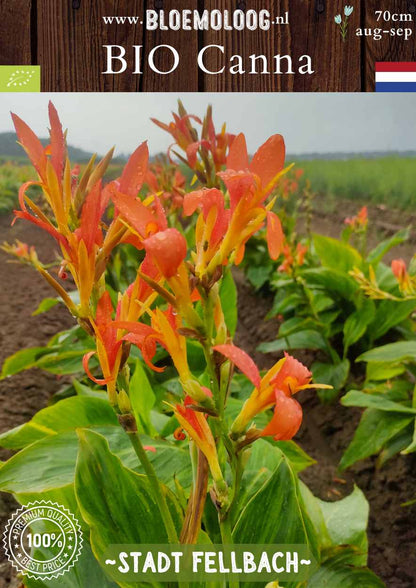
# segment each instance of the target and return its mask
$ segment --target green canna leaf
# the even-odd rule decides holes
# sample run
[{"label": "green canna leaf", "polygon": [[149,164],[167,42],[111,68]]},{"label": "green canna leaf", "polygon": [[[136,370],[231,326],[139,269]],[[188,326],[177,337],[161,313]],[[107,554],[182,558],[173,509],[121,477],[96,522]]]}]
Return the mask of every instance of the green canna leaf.
[{"label": "green canna leaf", "polygon": [[371,349],[358,357],[356,361],[375,362],[392,362],[397,363],[405,361],[416,361],[416,341],[399,341],[394,343],[390,343],[382,346]]},{"label": "green canna leaf", "polygon": [[4,433],[0,435],[0,446],[12,449],[19,449],[41,439],[80,427],[111,425],[118,425],[117,418],[106,397],[100,398],[81,396],[75,396],[63,400],[36,413],[34,417],[27,423]]},{"label": "green canna leaf", "polygon": [[406,427],[414,418],[414,416],[395,412],[388,412],[372,408],[366,410],[363,414],[354,435],[353,439],[343,455],[339,466],[342,470],[347,468],[357,461],[378,453],[386,443]]},{"label": "green canna leaf", "polygon": [[[283,543],[290,544],[308,544],[316,557],[318,553],[318,539],[311,521],[305,509],[298,481],[289,464],[288,460],[281,454],[277,465],[271,477],[263,484],[246,505],[236,523],[233,532],[234,543],[275,544]],[[259,516],[260,512],[264,516]]]},{"label": "green canna leaf", "polygon": [[[120,544],[135,544],[168,543],[158,506],[147,479],[124,467],[118,457],[111,453],[108,443],[103,436],[88,430],[78,431],[80,446],[77,463],[75,485],[77,499],[83,518],[90,527],[90,540],[95,556],[100,559],[105,553],[109,545]],[[164,491],[177,529],[179,534],[182,522],[182,512],[173,494],[165,486]],[[123,586],[135,586],[136,584],[123,584]]]},{"label": "green canna leaf", "polygon": [[347,273],[355,267],[361,267],[363,261],[361,256],[358,251],[348,244],[333,238],[315,234],[313,236],[313,241],[316,252],[323,266],[328,268]]}]

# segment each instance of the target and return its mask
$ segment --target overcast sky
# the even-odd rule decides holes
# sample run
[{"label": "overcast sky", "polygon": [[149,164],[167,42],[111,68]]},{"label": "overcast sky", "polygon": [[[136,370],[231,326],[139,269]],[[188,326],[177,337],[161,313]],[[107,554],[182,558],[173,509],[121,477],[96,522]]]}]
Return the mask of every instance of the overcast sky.
[{"label": "overcast sky", "polygon": [[[251,153],[271,134],[278,132],[284,135],[288,152],[293,154],[311,152],[350,152],[399,150],[416,150],[416,103],[414,94],[361,93],[353,94],[306,94],[302,93],[250,94],[227,94],[187,93],[180,96],[189,112],[202,116],[208,104],[212,103],[217,129],[226,120],[229,132],[245,132]],[[72,145],[103,154],[115,143],[118,152],[129,153],[143,140],[148,140],[151,153],[163,152],[170,143],[168,135],[151,123],[150,116],[166,122],[170,120],[170,111],[175,109],[178,95],[174,93],[155,94],[113,93],[64,93],[14,94],[2,93],[0,97],[0,132],[12,130],[9,111],[17,112],[40,136],[46,136],[48,99],[52,99],[59,111],[64,127],[69,129],[68,140]]]}]

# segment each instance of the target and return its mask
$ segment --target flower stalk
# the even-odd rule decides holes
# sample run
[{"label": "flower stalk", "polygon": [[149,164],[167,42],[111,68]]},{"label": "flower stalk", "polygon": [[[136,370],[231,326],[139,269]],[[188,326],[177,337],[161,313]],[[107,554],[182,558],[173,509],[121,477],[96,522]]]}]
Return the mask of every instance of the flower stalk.
[{"label": "flower stalk", "polygon": [[170,543],[175,544],[179,542],[178,536],[166,499],[155,471],[147,455],[138,433],[136,421],[133,415],[131,414],[122,414],[118,415],[119,421],[121,425],[127,434],[133,448],[147,476],[147,478],[153,490],[167,534],[168,539]]}]

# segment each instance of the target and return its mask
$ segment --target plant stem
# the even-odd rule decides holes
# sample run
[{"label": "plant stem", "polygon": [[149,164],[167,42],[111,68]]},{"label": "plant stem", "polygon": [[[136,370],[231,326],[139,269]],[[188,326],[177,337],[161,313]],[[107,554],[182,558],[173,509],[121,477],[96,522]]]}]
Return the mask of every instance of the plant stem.
[{"label": "plant stem", "polygon": [[207,494],[208,478],[208,463],[203,453],[198,449],[198,459],[196,477],[186,513],[184,524],[180,539],[181,543],[188,544],[195,544],[197,540],[199,532],[201,528],[201,523]]},{"label": "plant stem", "polygon": [[234,470],[234,475],[233,492],[231,501],[229,509],[227,515],[231,521],[234,520],[235,512],[237,506],[239,495],[241,481],[243,474],[242,454],[241,452],[235,457]]},{"label": "plant stem", "polygon": [[164,495],[154,469],[148,457],[140,439],[140,437],[137,431],[126,431],[134,450],[140,461],[147,475],[149,482],[152,487],[166,530],[169,542],[172,544],[179,544],[178,537],[175,526]]},{"label": "plant stem", "polygon": [[[219,520],[220,528],[221,532],[222,542],[224,546],[232,546],[233,544],[231,524],[230,518],[227,513],[223,519],[220,514]],[[230,578],[228,582],[229,588],[239,588],[239,581],[236,579],[232,579]]]}]

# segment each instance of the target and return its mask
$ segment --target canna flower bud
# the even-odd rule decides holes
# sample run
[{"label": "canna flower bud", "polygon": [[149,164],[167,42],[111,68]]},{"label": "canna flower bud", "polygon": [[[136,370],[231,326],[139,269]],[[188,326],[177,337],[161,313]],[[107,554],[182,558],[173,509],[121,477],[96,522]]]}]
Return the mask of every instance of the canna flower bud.
[{"label": "canna flower bud", "polygon": [[131,403],[129,397],[123,388],[118,392],[117,396],[117,400],[119,409],[122,414],[127,414],[131,412],[132,408]]},{"label": "canna flower bud", "polygon": [[209,405],[207,406],[213,407],[213,403],[206,391],[207,389],[202,386],[196,379],[191,377],[184,381],[185,380],[180,379],[180,382],[186,395],[199,404],[203,406]]},{"label": "canna flower bud", "polygon": [[407,270],[406,264],[404,260],[400,258],[392,261],[391,266],[392,271],[396,278],[398,282],[400,290],[405,294],[410,294],[414,292],[414,284],[410,275]]},{"label": "canna flower bud", "polygon": [[405,279],[407,272],[406,264],[404,260],[400,258],[401,259],[396,259],[391,262],[391,268],[393,273],[399,282],[400,284]]},{"label": "canna flower bud", "polygon": [[147,252],[153,260],[155,264],[165,278],[171,278],[176,274],[180,265],[184,260],[187,254],[187,246],[186,241],[182,234],[175,228],[171,228],[158,232],[144,240],[143,244]]}]

